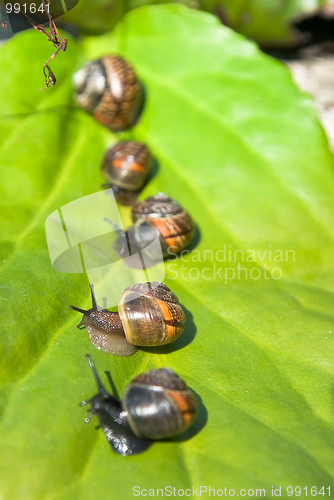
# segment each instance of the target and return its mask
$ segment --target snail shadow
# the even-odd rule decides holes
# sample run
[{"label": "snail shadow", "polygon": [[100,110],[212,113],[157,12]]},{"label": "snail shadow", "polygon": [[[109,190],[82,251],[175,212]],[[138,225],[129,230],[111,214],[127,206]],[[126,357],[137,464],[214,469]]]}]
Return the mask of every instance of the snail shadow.
[{"label": "snail shadow", "polygon": [[138,197],[140,193],[140,191],[129,191],[123,190],[119,188],[116,186],[109,186],[111,185],[105,184],[101,186],[104,187],[109,188],[111,187],[114,195],[114,197],[117,203],[123,206],[131,206],[136,202]]},{"label": "snail shadow", "polygon": [[201,232],[199,227],[196,223],[195,225],[195,233],[193,238],[189,245],[187,246],[187,250],[191,251],[190,252],[196,248],[200,242],[201,238]]},{"label": "snail shadow", "polygon": [[136,115],[136,119],[134,125],[136,125],[140,122],[145,106],[147,99],[147,91],[145,86],[143,82],[141,80],[139,81],[141,97],[138,107]]},{"label": "snail shadow", "polygon": [[208,419],[208,412],[201,398],[197,392],[192,389],[193,392],[196,398],[198,410],[198,414],[196,420],[190,428],[184,432],[172,438],[165,441],[169,442],[183,442],[193,438],[196,435],[204,428],[207,423]]},{"label": "snail shadow", "polygon": [[182,349],[191,343],[194,339],[196,335],[197,329],[195,324],[193,320],[193,315],[186,307],[182,305],[182,308],[185,314],[186,318],[186,323],[185,330],[177,340],[169,344],[163,346],[151,347],[139,347],[140,350],[153,354],[168,354]]},{"label": "snail shadow", "polygon": [[109,370],[104,372],[108,380],[109,386],[110,384],[111,392],[112,396],[118,400],[119,401],[121,400],[120,396],[116,387],[111,376],[111,374]]},{"label": "snail shadow", "polygon": [[144,188],[158,173],[160,168],[160,164],[157,158],[153,157],[152,159],[152,163],[150,169],[148,177],[145,183]]}]

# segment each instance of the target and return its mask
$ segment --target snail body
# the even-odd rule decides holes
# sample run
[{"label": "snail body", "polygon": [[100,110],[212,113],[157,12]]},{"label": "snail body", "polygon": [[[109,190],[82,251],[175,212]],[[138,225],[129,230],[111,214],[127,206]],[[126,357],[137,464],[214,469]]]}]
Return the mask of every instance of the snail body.
[{"label": "snail body", "polygon": [[164,345],[174,341],[180,336],[185,327],[185,315],[176,295],[163,283],[153,282],[135,284],[125,289],[121,298],[118,313],[100,308],[97,304],[92,283],[91,285],[92,309],[84,310],[73,306],[69,307],[84,314],[82,320],[77,326],[78,328],[83,325],[86,327],[91,343],[100,350],[119,356],[128,356],[134,354],[140,346],[153,346]]},{"label": "snail body", "polygon": [[143,186],[147,178],[152,162],[152,157],[149,149],[145,144],[138,141],[124,141],[119,142],[114,146],[106,151],[103,159],[102,168],[102,172],[107,182],[107,186],[112,187],[117,200],[120,201],[118,198],[124,197],[124,194],[128,192],[138,192]]},{"label": "snail body", "polygon": [[73,84],[75,92],[74,98],[78,105],[90,114],[100,123],[113,131],[122,131],[131,128],[135,123],[139,115],[143,99],[143,92],[142,87],[131,65],[121,57],[117,55],[107,55],[99,59],[88,62],[77,71],[73,76]]},{"label": "snail body", "polygon": [[[187,430],[195,420],[198,412],[196,399],[194,393],[189,389],[184,381],[172,370],[168,368],[157,369],[148,371],[134,378],[125,389],[121,403],[107,392],[100,381],[93,363],[88,354],[87,359],[94,375],[99,392],[89,401],[92,407],[89,416],[84,420],[88,423],[94,414],[98,416],[101,426],[108,441],[115,452],[121,455],[125,456],[141,452],[148,448],[153,441],[173,437]],[[87,404],[84,400],[81,405]]]},{"label": "snail body", "polygon": [[[180,253],[184,248],[188,246],[195,234],[195,225],[189,213],[175,200],[163,193],[158,193],[157,195],[149,197],[143,201],[137,202],[133,205],[131,217],[134,223],[127,231],[120,230],[110,219],[105,219],[114,226],[119,234],[119,237],[115,244],[116,249],[120,255],[126,254],[129,245],[133,253],[134,253],[147,247],[157,235],[160,242],[163,258],[169,257],[175,253]],[[159,259],[159,255],[148,255],[154,260]]]}]

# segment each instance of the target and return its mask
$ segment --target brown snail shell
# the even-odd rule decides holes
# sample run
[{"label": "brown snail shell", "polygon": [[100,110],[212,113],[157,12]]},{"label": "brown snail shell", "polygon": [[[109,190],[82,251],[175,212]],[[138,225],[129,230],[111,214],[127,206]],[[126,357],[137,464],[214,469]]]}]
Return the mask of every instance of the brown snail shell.
[{"label": "brown snail shell", "polygon": [[197,403],[193,392],[188,388],[186,384],[174,371],[169,368],[161,368],[156,370],[151,370],[135,377],[125,389],[122,399],[122,408],[126,411],[129,424],[136,436],[145,439],[165,439],[175,436],[188,429],[194,421],[197,415]]},{"label": "brown snail shell", "polygon": [[132,219],[134,223],[134,228],[139,227],[142,225],[154,228],[158,231],[163,257],[168,257],[172,254],[167,250],[171,249],[175,253],[180,253],[183,249],[187,247],[193,238],[195,233],[195,226],[191,217],[176,200],[174,200],[164,193],[158,193],[157,195],[149,197],[143,201],[134,203],[132,211]]},{"label": "brown snail shell", "polygon": [[[146,256],[152,261],[152,265],[161,259],[161,257],[166,258],[179,253],[190,244],[195,234],[195,225],[189,213],[175,200],[163,193],[158,193],[157,195],[149,197],[143,201],[134,203],[132,210],[132,218],[134,225],[129,227],[127,231],[121,230],[114,222],[107,218],[104,219],[113,226],[119,236],[113,246],[121,257],[128,257],[130,248],[131,252],[131,256],[141,250],[144,251]],[[160,242],[159,249],[155,246],[149,245],[158,237]]]},{"label": "brown snail shell", "polygon": [[102,173],[107,181],[107,185],[113,188],[117,201],[120,201],[121,197],[128,191],[137,192],[143,187],[149,173],[152,163],[152,157],[149,148],[142,142],[130,140],[129,141],[123,140],[107,150],[104,156],[102,166]]},{"label": "brown snail shell", "polygon": [[127,418],[130,426],[136,436],[145,439],[149,439],[158,440],[173,437],[187,430],[193,423],[197,415],[197,403],[193,392],[189,389],[184,381],[172,370],[168,368],[161,368],[146,372],[134,378],[125,389],[122,398],[122,407],[127,413]]},{"label": "brown snail shell", "polygon": [[[84,420],[88,423],[94,414],[98,416],[101,427],[113,451],[123,456],[139,453],[151,446],[153,440],[169,438],[178,435],[188,429],[197,417],[198,412],[196,399],[194,393],[174,371],[168,368],[157,369],[148,371],[134,378],[125,389],[121,403],[106,391],[101,382],[91,358],[88,354],[86,357],[92,370],[99,392],[89,400],[91,404],[90,415]],[[84,400],[81,405],[88,404]]]},{"label": "brown snail shell", "polygon": [[119,313],[128,343],[134,346],[151,346],[164,345],[172,342],[180,336],[185,327],[185,316],[177,297],[165,284],[161,283],[157,286],[157,282],[152,282],[153,287],[148,287],[146,283],[135,284],[125,289],[119,305]]},{"label": "brown snail shell", "polygon": [[109,353],[120,356],[128,356],[137,351],[137,346],[155,346],[167,344],[177,339],[185,329],[185,316],[182,308],[179,304],[177,297],[165,284],[157,282],[150,283],[139,283],[126,288],[121,298],[119,306],[119,313],[102,309],[97,304],[92,283],[90,286],[92,298],[92,309],[84,310],[73,306],[69,307],[84,314],[82,320],[77,326],[78,328],[83,325],[86,327],[90,340],[95,347]]},{"label": "brown snail shell", "polygon": [[80,107],[92,115],[100,123],[113,131],[122,131],[131,128],[135,123],[139,115],[143,100],[143,89],[131,65],[120,56],[116,55],[107,55],[99,59],[88,62],[77,71],[73,76],[73,84],[75,92],[74,99]]}]

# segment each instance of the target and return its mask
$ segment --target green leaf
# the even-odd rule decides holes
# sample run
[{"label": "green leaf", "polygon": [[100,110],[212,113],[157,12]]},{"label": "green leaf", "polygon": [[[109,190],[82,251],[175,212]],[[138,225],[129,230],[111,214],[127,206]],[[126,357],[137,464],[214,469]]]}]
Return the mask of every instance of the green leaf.
[{"label": "green leaf", "polygon": [[[1,256],[1,420],[0,495],[7,499],[60,499],[133,498],[133,488],[188,488],[206,486],[236,490],[265,488],[267,497],[272,496],[271,488],[282,487],[282,498],[287,498],[287,486],[311,487],[333,486],[333,331],[334,181],[333,158],[309,97],[297,91],[286,68],[258,51],[253,44],[220,25],[215,17],[176,6],[142,8],[129,14],[115,33],[99,38],[86,38],[80,47],[71,38],[67,50],[51,63],[58,80],[56,86],[41,93],[42,66],[50,54],[50,47],[38,32],[21,33],[1,48],[0,156],[2,165]],[[187,328],[179,341],[163,348],[142,350],[128,358],[117,358],[97,350],[90,344],[86,332],[77,330],[78,316],[68,305],[89,306],[88,282],[84,274],[60,274],[51,267],[43,226],[47,217],[63,205],[99,190],[103,181],[99,167],[104,148],[115,137],[73,105],[70,79],[73,70],[84,60],[112,51],[118,51],[132,63],[145,86],[147,98],[141,120],[132,131],[122,136],[147,141],[159,163],[159,169],[142,194],[142,198],[163,190],[179,200],[195,219],[200,235],[190,253],[165,263],[166,283],[178,295],[187,312]],[[202,399],[199,418],[187,435],[168,442],[157,442],[144,454],[126,458],[114,455],[100,430],[84,423],[85,411],[77,405],[97,391],[84,355],[90,352],[105,385],[109,387],[103,371],[110,371],[119,395],[134,376],[150,368],[168,366],[176,370]]]},{"label": "green leaf", "polygon": [[[213,13],[219,17],[221,21],[240,33],[265,45],[282,46],[295,45],[303,42],[302,35],[293,27],[293,23],[305,17],[333,11],[334,0],[280,0],[276,1],[260,0],[195,0],[174,0],[174,2]],[[82,31],[88,33],[102,33],[112,29],[125,13],[140,6],[165,3],[171,3],[171,0],[113,0],[80,0],[76,7],[61,18],[61,22],[74,24]]]}]

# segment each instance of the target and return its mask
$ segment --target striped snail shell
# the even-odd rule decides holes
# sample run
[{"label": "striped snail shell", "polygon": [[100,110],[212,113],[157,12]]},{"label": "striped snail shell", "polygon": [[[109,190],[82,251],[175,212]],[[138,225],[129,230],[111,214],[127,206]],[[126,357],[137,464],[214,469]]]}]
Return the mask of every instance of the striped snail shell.
[{"label": "striped snail shell", "polygon": [[136,228],[140,228],[140,226],[149,226],[156,229],[158,232],[162,250],[163,257],[167,257],[171,255],[168,251],[170,247],[174,253],[179,253],[190,243],[194,236],[195,232],[194,222],[188,212],[184,210],[179,203],[163,193],[158,193],[157,195],[149,197],[143,201],[134,203],[132,211],[132,219],[134,223],[134,230],[136,238]]},{"label": "striped snail shell", "polygon": [[[114,222],[107,218],[104,219],[113,226],[119,236],[113,246],[121,256],[128,256],[128,250],[130,247],[132,255],[141,250],[145,251],[146,255],[151,259],[153,263],[160,260],[161,255],[166,258],[181,252],[192,240],[195,234],[195,225],[190,215],[179,203],[163,193],[158,193],[157,195],[149,197],[143,201],[134,203],[131,216],[134,223],[127,231],[121,230]],[[156,248],[151,249],[150,245],[158,235],[160,243],[159,253]]]},{"label": "striped snail shell", "polygon": [[83,314],[82,321],[77,325],[78,329],[82,324],[86,327],[91,343],[100,350],[119,356],[129,356],[137,351],[137,346],[157,346],[171,343],[181,335],[185,327],[185,315],[176,295],[164,284],[158,282],[151,282],[131,285],[124,291],[119,304],[119,312],[113,312],[100,308],[97,304],[92,283],[90,286],[92,298],[92,309],[84,310],[71,305],[70,308]]},{"label": "striped snail shell", "polygon": [[135,346],[153,346],[164,345],[172,342],[178,338],[184,330],[185,326],[185,315],[177,297],[164,283],[152,282],[151,284],[145,283],[134,284],[125,289],[119,305],[119,313],[128,343]]},{"label": "striped snail shell", "polygon": [[[158,440],[176,436],[188,429],[196,419],[198,412],[195,395],[182,379],[172,370],[168,368],[157,369],[148,371],[134,378],[125,389],[121,403],[107,392],[103,386],[89,355],[86,357],[92,370],[99,392],[89,400],[91,404],[90,415],[84,420],[88,423],[95,413],[99,419],[100,425],[114,452],[126,456],[142,452],[150,446],[153,440]],[[86,405],[87,401],[82,401],[81,406]]]},{"label": "striped snail shell", "polygon": [[197,415],[197,405],[195,397],[192,391],[188,388],[186,384],[174,371],[168,368],[162,368],[148,371],[134,378],[126,388],[122,397],[122,407],[127,413],[128,422],[136,436],[145,439],[159,440],[175,436],[187,430],[193,423]]},{"label": "striped snail shell", "polygon": [[74,98],[79,106],[93,116],[100,123],[113,131],[122,131],[131,128],[135,123],[138,118],[143,101],[143,89],[133,69],[128,62],[118,55],[107,55],[99,59],[88,62],[77,71],[73,76],[73,84],[75,92]]},{"label": "striped snail shell", "polygon": [[142,142],[130,140],[129,141],[123,140],[107,150],[104,156],[102,166],[102,173],[107,181],[107,185],[113,188],[115,196],[117,201],[121,201],[122,197],[127,191],[135,192],[139,191],[143,186],[146,180],[152,164],[152,157],[149,148]]}]

